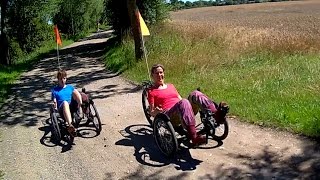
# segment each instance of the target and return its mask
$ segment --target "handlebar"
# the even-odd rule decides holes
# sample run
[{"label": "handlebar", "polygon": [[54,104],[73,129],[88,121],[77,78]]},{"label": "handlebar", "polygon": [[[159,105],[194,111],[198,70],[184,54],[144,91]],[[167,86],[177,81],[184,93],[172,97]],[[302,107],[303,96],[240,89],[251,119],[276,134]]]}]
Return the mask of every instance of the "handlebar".
[{"label": "handlebar", "polygon": [[149,80],[144,80],[146,81],[142,81],[142,86],[147,89],[152,87],[153,86],[153,82]]}]

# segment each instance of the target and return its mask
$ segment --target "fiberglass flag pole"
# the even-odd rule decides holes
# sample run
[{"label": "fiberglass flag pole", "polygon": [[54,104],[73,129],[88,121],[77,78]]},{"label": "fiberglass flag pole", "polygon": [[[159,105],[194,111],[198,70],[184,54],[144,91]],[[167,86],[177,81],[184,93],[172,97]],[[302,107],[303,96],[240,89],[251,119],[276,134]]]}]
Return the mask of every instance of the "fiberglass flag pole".
[{"label": "fiberglass flag pole", "polygon": [[59,69],[60,71],[60,67],[59,54],[59,45],[62,46],[62,43],[59,32],[57,25],[54,26],[54,31],[56,39],[57,53],[57,57]]},{"label": "fiberglass flag pole", "polygon": [[144,21],[139,11],[138,12],[139,17],[139,21],[142,37],[142,41],[145,54],[145,59],[148,72],[149,80],[151,80],[149,69],[148,63],[147,60],[147,52],[146,50],[143,36],[149,36],[150,34],[149,30]]},{"label": "fiberglass flag pole", "polygon": [[62,68],[60,68],[59,55],[59,48],[58,43],[56,43],[57,51],[57,57],[59,70]]},{"label": "fiberglass flag pole", "polygon": [[151,81],[150,73],[148,64],[147,59],[147,52],[145,46],[143,35],[142,36],[142,41],[145,54],[145,60],[147,68],[149,80]]}]

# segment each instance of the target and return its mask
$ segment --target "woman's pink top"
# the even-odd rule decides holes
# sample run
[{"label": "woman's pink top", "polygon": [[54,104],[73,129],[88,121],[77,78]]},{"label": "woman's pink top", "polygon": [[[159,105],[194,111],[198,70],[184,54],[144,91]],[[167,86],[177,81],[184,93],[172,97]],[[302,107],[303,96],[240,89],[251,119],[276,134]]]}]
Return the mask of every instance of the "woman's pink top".
[{"label": "woman's pink top", "polygon": [[179,96],[179,94],[173,84],[167,84],[167,88],[163,89],[158,89],[154,87],[149,90],[148,93],[148,100],[149,104],[154,104],[154,107],[160,107],[164,110],[168,110],[172,107],[178,102],[180,101]]}]

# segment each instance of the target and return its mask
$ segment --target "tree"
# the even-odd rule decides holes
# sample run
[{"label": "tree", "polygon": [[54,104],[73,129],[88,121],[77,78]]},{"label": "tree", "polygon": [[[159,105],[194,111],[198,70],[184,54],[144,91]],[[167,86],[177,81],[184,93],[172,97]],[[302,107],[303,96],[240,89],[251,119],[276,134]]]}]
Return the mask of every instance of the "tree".
[{"label": "tree", "polygon": [[0,64],[4,65],[8,65],[11,63],[9,58],[9,54],[8,39],[6,29],[6,22],[5,24],[7,13],[7,8],[8,0],[2,0],[1,3],[1,23],[0,45]]},{"label": "tree", "polygon": [[89,31],[89,29],[96,28],[97,24],[100,20],[103,14],[104,8],[104,0],[63,0],[60,4],[60,10],[54,17],[53,22],[59,25],[60,30],[64,33],[70,36],[76,37],[81,35]]},{"label": "tree", "polygon": [[141,59],[146,56],[145,55],[143,44],[142,34],[141,31],[139,17],[139,10],[136,4],[136,0],[127,0],[127,4],[129,17],[131,23],[131,27],[134,39],[135,45],[135,53],[136,59]]},{"label": "tree", "polygon": [[106,15],[109,23],[113,28],[118,39],[118,40],[122,41],[126,34],[133,35],[135,41],[135,45],[136,59],[141,59],[143,56],[143,49],[142,45],[143,45],[141,34],[140,26],[138,26],[137,10],[139,10],[147,25],[152,25],[163,21],[168,15],[168,8],[164,0],[146,0],[142,1],[142,0],[136,2],[136,0],[106,0],[105,5]]},{"label": "tree", "polygon": [[48,24],[48,18],[55,11],[47,8],[50,7],[57,7],[52,5],[58,2],[57,1],[51,0],[46,1],[40,0],[15,0],[11,1],[8,13],[8,34],[10,38],[10,44],[17,42],[19,46],[14,45],[15,49],[11,49],[14,50],[18,50],[17,48],[21,48],[22,52],[28,53],[32,52],[36,48],[42,45],[43,42],[51,39],[52,35],[52,26]]},{"label": "tree", "polygon": [[114,31],[114,33],[120,41],[122,41],[125,35],[129,32],[130,26],[130,21],[128,13],[127,2],[127,0],[106,0],[105,3],[105,13],[107,20],[107,21],[112,27]]},{"label": "tree", "polygon": [[191,8],[193,5],[193,3],[189,1],[186,1],[185,4],[186,9],[187,8]]}]

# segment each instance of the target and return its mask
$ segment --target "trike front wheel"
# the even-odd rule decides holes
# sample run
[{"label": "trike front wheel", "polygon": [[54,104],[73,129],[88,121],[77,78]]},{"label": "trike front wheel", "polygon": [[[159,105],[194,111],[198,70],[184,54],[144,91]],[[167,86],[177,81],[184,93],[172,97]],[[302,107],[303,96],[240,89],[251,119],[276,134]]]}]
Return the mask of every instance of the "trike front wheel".
[{"label": "trike front wheel", "polygon": [[227,138],[229,132],[229,128],[228,121],[225,119],[223,123],[219,124],[215,124],[215,132],[213,136],[214,139],[222,141],[222,140],[226,139],[226,136]]},{"label": "trike front wheel", "polygon": [[157,115],[153,123],[153,132],[156,143],[162,153],[168,157],[170,157],[174,155],[177,152],[178,148],[178,144],[174,129],[171,123],[166,117],[165,115]]}]

